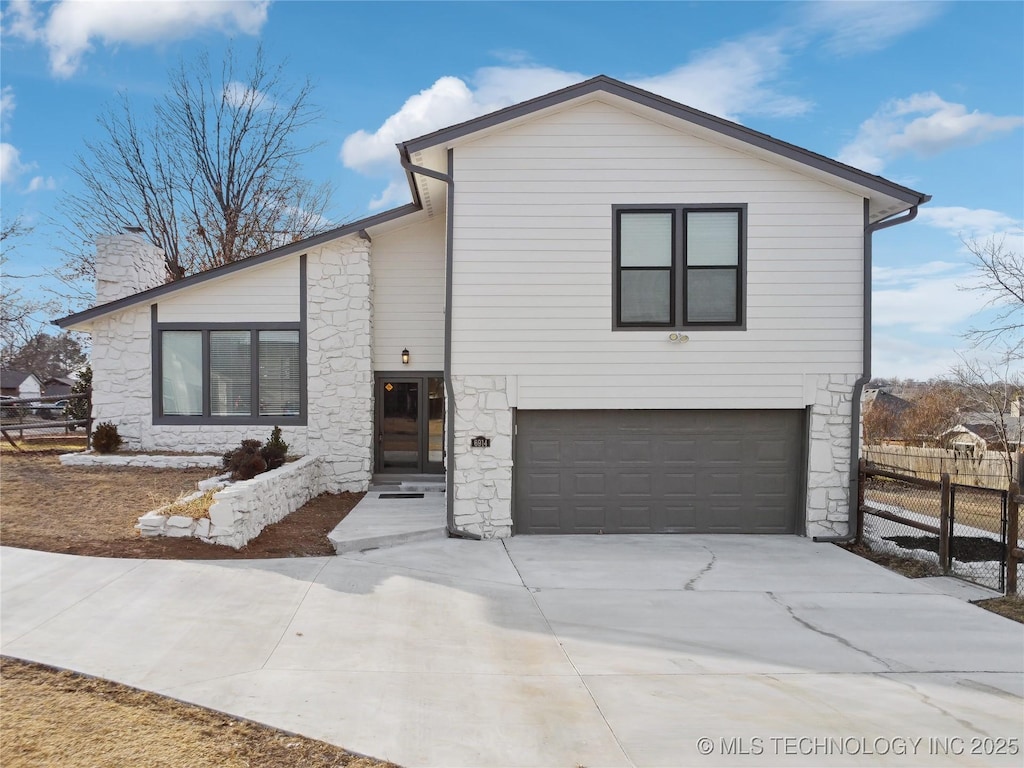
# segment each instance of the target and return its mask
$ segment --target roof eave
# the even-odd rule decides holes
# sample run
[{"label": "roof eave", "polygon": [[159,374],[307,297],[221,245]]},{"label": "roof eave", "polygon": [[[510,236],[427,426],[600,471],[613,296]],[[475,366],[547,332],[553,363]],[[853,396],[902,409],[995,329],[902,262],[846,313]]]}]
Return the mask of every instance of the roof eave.
[{"label": "roof eave", "polygon": [[400,147],[410,153],[449,142],[521,117],[599,92],[605,92],[692,123],[701,127],[779,155],[901,201],[909,207],[923,204],[931,200],[930,196],[846,164],[719,117],[693,108],[604,75],[600,75],[588,80],[404,142]]},{"label": "roof eave", "polygon": [[214,268],[197,274],[51,321],[55,325],[63,329],[69,329],[110,313],[117,312],[137,304],[149,302],[163,295],[180,290],[248,268],[304,251],[330,241],[353,234],[358,234],[361,230],[418,212],[422,208],[414,202],[404,205],[324,232],[261,254]]}]

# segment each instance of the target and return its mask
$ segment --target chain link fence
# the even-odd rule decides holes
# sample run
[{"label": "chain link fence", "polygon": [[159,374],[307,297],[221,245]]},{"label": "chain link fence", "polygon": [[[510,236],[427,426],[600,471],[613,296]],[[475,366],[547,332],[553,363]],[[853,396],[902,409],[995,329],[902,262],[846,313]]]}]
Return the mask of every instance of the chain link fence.
[{"label": "chain link fence", "polygon": [[1012,531],[1008,528],[1020,526],[1010,513],[1011,497],[1008,490],[953,484],[945,474],[939,482],[906,475],[866,464],[862,473],[861,539],[871,550],[902,558],[917,560],[931,567],[925,572],[954,575],[1000,592],[1019,590],[1018,581],[1010,573],[1009,584],[1007,568],[1020,569],[1020,563],[1008,561],[1007,553],[1024,545],[1020,530]]},{"label": "chain link fence", "polygon": [[940,525],[942,516],[942,492],[941,483],[911,478],[901,478],[867,472],[861,477],[864,498],[861,539],[872,551],[884,553],[895,557],[910,558],[931,566],[924,572],[942,575],[940,552],[942,541]]},{"label": "chain link fence", "polygon": [[1001,591],[1005,589],[1005,575],[1004,566],[1007,542],[1007,509],[1008,493],[1004,490],[972,487],[952,484],[950,490],[950,572],[971,581]]}]

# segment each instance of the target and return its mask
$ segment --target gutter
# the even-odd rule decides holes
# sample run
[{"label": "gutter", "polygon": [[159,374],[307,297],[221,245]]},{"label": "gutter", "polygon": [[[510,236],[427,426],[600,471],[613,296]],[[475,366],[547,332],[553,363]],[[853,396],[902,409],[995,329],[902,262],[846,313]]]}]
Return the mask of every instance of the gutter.
[{"label": "gutter", "polygon": [[872,251],[872,235],[878,231],[914,220],[917,216],[919,205],[929,202],[931,196],[925,195],[905,213],[894,218],[890,216],[873,223],[869,222],[870,201],[866,197],[863,202],[864,222],[863,260],[864,278],[863,313],[863,373],[854,383],[851,406],[851,437],[850,470],[848,490],[850,502],[848,520],[848,534],[841,536],[813,536],[813,542],[836,543],[847,543],[856,539],[857,500],[859,496],[859,451],[861,411],[861,400],[864,387],[871,379],[871,337],[872,315],[871,289]]},{"label": "gutter", "polygon": [[415,173],[444,182],[447,187],[445,278],[445,323],[443,375],[446,397],[446,530],[449,537],[481,540],[482,536],[456,528],[454,520],[454,468],[455,456],[454,413],[455,403],[451,369],[452,325],[452,306],[453,288],[452,281],[453,259],[453,212],[454,204],[453,149],[447,149],[447,174],[412,164],[408,149],[404,143],[398,145],[401,165],[407,173],[415,201],[420,202],[414,178]]}]

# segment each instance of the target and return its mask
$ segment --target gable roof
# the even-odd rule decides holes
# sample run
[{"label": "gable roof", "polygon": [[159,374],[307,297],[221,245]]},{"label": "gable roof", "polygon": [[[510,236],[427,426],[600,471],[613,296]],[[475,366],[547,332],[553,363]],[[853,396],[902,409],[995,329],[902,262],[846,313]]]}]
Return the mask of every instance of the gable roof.
[{"label": "gable roof", "polygon": [[5,389],[18,389],[29,377],[36,378],[38,384],[38,378],[33,374],[29,372],[10,370],[2,370],[0,373],[0,388]]},{"label": "gable roof", "polygon": [[[597,93],[605,93],[657,111],[781,157],[902,202],[901,210],[928,202],[930,196],[733,122],[687,106],[604,75],[600,75],[588,80],[422,136],[397,145],[401,158],[409,159],[410,154],[451,142]],[[422,207],[414,176],[424,174],[437,178],[436,170],[407,168],[406,172],[414,202],[324,232],[261,254],[225,265],[54,320],[54,324],[62,328],[69,328],[107,314],[244,269],[301,252],[317,245],[420,211]],[[888,217],[892,212],[885,210],[879,219]]]},{"label": "gable roof", "polygon": [[505,123],[597,93],[607,93],[742,142],[899,200],[910,206],[924,204],[931,197],[878,176],[711,114],[704,112],[604,75],[600,75],[588,80],[422,136],[399,144],[401,150],[412,153],[454,141]]},{"label": "gable roof", "polygon": [[100,305],[51,321],[58,327],[67,328],[131,306],[153,300],[161,296],[245,269],[308,250],[313,247],[416,212],[421,209],[418,205],[411,203],[370,216],[260,254],[233,262]]}]

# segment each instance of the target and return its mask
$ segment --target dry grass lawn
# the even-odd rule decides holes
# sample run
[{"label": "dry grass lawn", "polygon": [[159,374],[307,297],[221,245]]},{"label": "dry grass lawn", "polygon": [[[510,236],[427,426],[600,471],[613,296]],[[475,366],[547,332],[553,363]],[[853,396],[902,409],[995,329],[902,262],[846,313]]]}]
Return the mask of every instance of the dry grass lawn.
[{"label": "dry grass lawn", "polygon": [[[166,768],[215,766],[276,768],[282,766],[382,768],[391,764],[352,755],[339,747],[299,737],[109,682],[5,658],[0,663],[0,764],[5,768],[45,766],[90,767],[161,766]],[[9,546],[95,556],[186,559],[221,559],[334,555],[327,534],[361,498],[361,494],[324,494],[271,527],[239,551],[193,539],[141,538],[134,527],[138,516],[194,490],[195,482],[215,474],[210,469],[164,470],[137,468],[62,468],[57,455],[84,448],[84,440],[43,440],[22,443],[23,453],[5,444],[0,450],[0,543]]]},{"label": "dry grass lawn", "polygon": [[123,768],[134,766],[172,768],[278,768],[282,766],[370,768],[395,768],[393,764],[357,756],[330,744],[293,735],[118,684],[7,658],[0,662],[3,707],[0,711],[0,763],[6,768],[57,766],[64,768]]},{"label": "dry grass lawn", "polygon": [[61,467],[57,456],[64,451],[37,449],[21,455],[10,449],[0,454],[0,543],[32,549],[80,553],[99,542],[139,539],[134,526],[140,514],[173,501],[182,494],[194,490],[195,483],[214,474],[208,469],[170,470],[163,469],[93,468]]},{"label": "dry grass lawn", "polygon": [[[19,453],[9,446],[0,447],[0,545],[89,556],[178,559],[223,559],[322,556],[335,554],[327,535],[361,498],[361,493],[323,494],[271,527],[240,550],[189,538],[141,537],[135,527],[139,516],[195,490],[196,481],[215,475],[217,470],[203,469],[178,470],[118,467],[102,468],[63,467],[59,464],[58,454],[84,448],[84,438],[76,444],[43,439],[23,444],[28,450]],[[210,497],[194,501],[195,514],[201,514]]]}]

